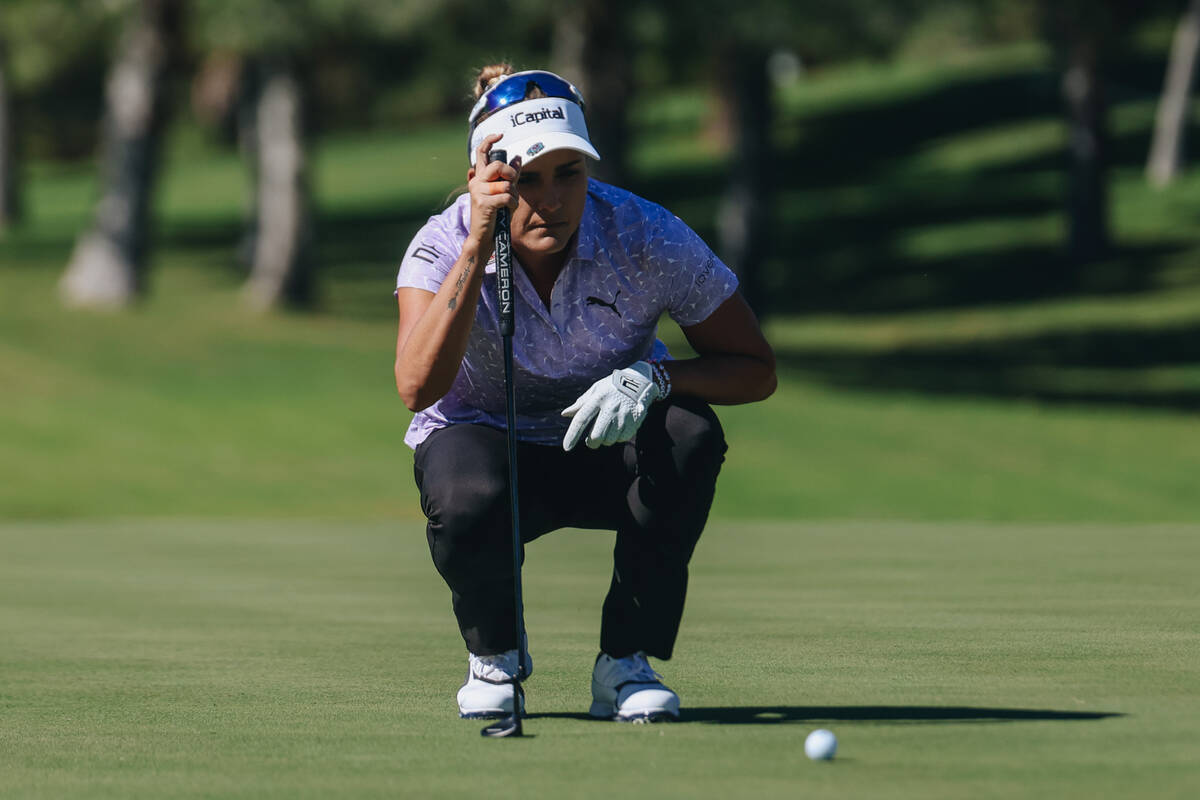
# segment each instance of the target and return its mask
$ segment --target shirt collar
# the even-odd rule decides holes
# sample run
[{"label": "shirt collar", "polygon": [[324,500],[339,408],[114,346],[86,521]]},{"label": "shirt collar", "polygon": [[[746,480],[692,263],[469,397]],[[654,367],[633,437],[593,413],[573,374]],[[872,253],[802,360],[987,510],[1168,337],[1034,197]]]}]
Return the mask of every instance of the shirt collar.
[{"label": "shirt collar", "polygon": [[576,235],[576,242],[572,259],[584,261],[593,261],[595,256],[595,245],[598,234],[598,225],[594,211],[594,196],[592,192],[591,180],[589,178],[589,187],[582,219]]}]

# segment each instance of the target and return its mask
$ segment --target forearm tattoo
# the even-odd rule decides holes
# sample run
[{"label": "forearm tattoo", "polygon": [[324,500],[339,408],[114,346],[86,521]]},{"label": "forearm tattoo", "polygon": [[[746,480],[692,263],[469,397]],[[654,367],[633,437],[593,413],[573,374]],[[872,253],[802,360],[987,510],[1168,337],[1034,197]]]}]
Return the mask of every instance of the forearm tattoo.
[{"label": "forearm tattoo", "polygon": [[469,256],[462,272],[455,285],[454,295],[450,299],[448,303],[448,309],[453,310],[456,308],[459,297],[469,277],[476,260],[474,256]]}]

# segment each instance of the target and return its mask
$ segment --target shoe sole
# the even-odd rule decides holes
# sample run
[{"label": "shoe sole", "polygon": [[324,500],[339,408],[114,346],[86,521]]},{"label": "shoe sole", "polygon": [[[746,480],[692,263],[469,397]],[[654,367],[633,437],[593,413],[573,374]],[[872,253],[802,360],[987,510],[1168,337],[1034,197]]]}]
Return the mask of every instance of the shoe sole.
[{"label": "shoe sole", "polygon": [[679,715],[666,709],[623,715],[615,711],[611,705],[598,702],[594,702],[588,712],[591,717],[598,720],[606,720],[638,724],[678,721]]},{"label": "shoe sole", "polygon": [[[487,708],[471,711],[463,711],[462,706],[459,704],[459,717],[462,719],[473,719],[480,720],[501,719],[512,715],[512,710],[500,707]],[[525,714],[524,692],[523,687],[520,692],[520,701],[521,713]],[[471,676],[468,672],[467,680],[470,680]]]},{"label": "shoe sole", "polygon": [[[496,708],[464,712],[460,706],[459,715],[460,719],[477,719],[481,720],[494,719],[500,719],[513,715],[510,709]],[[522,702],[521,711],[523,716],[526,712],[524,704]]]},{"label": "shoe sole", "polygon": [[631,724],[654,724],[672,722],[678,721],[679,717],[667,711],[660,711],[658,712],[647,712],[642,714],[625,716],[618,715],[613,718],[614,721]]}]

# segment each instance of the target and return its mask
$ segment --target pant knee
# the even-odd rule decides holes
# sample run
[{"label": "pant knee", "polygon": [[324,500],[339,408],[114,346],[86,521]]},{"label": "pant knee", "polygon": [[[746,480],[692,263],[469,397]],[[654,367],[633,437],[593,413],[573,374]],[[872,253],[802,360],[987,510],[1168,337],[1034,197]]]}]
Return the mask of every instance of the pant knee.
[{"label": "pant knee", "polygon": [[448,580],[459,580],[488,573],[493,567],[493,562],[507,563],[511,549],[508,506],[508,488],[503,435],[496,445],[494,432],[462,426],[429,440],[418,450],[415,467],[422,508],[428,520],[427,535],[431,554],[438,569]]},{"label": "pant knee", "polygon": [[705,403],[687,397],[664,405],[656,419],[648,420],[637,440],[636,465],[630,465],[637,476],[626,497],[634,524],[645,530],[653,530],[661,541],[655,546],[666,552],[676,550],[684,554],[681,563],[685,564],[703,528],[714,497],[717,478],[726,448],[723,430],[715,414]]},{"label": "pant knee", "polygon": [[455,538],[467,538],[480,531],[487,529],[507,520],[507,484],[502,476],[492,475],[482,476],[476,475],[467,479],[449,480],[429,494],[428,501],[428,520]]},{"label": "pant knee", "polygon": [[428,537],[432,556],[439,571],[448,577],[452,575],[463,577],[489,573],[497,560],[502,565],[510,548],[509,519],[507,511],[507,484],[499,478],[482,479],[477,476],[470,481],[450,481],[429,497]]},{"label": "pant knee", "polygon": [[673,458],[681,478],[688,481],[715,479],[720,469],[727,447],[723,429],[717,416],[706,403],[684,400],[669,407],[666,412],[665,427]]}]

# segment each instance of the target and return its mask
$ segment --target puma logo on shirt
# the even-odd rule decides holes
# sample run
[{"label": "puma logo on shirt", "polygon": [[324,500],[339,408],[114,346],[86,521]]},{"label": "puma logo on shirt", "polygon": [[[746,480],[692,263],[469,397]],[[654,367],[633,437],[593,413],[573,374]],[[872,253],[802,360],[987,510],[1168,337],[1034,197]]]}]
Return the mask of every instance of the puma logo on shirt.
[{"label": "puma logo on shirt", "polygon": [[616,306],[616,301],[621,292],[618,290],[612,302],[606,302],[594,296],[587,297],[585,301],[586,305],[591,306],[596,305],[606,307],[619,317],[623,317]]}]

